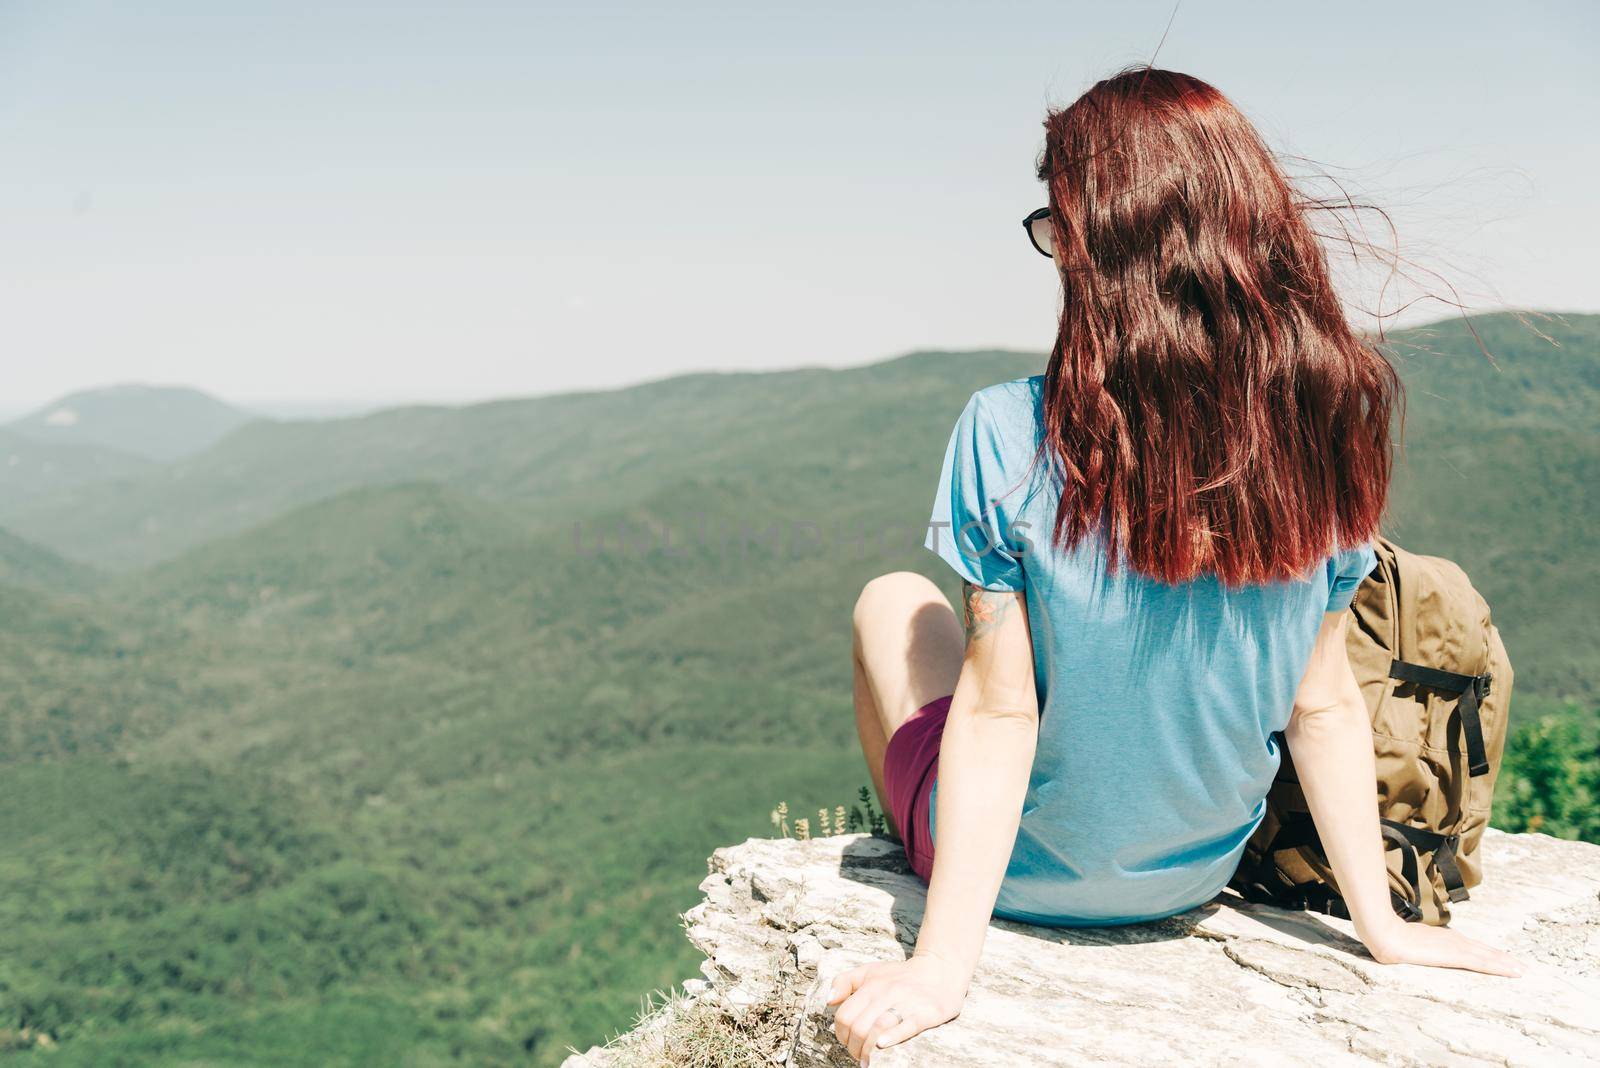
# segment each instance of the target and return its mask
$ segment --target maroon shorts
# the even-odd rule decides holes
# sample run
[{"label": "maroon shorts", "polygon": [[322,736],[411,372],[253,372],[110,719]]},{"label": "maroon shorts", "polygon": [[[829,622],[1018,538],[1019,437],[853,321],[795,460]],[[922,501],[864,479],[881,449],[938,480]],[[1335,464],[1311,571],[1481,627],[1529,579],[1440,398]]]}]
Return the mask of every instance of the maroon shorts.
[{"label": "maroon shorts", "polygon": [[951,700],[948,695],[934,700],[916,711],[896,731],[887,744],[884,764],[885,802],[900,833],[907,857],[913,870],[926,882],[931,876],[933,858],[930,799],[936,777],[942,735]]}]

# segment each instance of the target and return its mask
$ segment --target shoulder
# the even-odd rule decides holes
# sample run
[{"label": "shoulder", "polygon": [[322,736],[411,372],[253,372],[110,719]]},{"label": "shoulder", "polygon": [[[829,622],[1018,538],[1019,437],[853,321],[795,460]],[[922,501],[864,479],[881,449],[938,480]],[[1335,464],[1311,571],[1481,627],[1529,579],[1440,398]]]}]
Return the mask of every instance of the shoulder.
[{"label": "shoulder", "polygon": [[1355,592],[1376,564],[1376,555],[1371,541],[1336,550],[1327,563],[1327,577],[1329,592],[1327,611],[1337,611],[1347,607],[1354,598]]},{"label": "shoulder", "polygon": [[1042,421],[1042,399],[1043,375],[1036,375],[991,385],[975,392],[968,401],[964,417],[992,433],[997,440],[1013,448],[1025,449],[1031,453],[1038,443]]},{"label": "shoulder", "polygon": [[946,477],[966,478],[982,486],[982,492],[990,498],[1007,497],[1032,485],[1043,470],[1036,463],[1043,438],[1041,417],[1042,375],[991,385],[972,394],[953,429],[946,458]]},{"label": "shoulder", "polygon": [[1328,558],[1327,567],[1331,578],[1335,580],[1352,577],[1363,580],[1376,564],[1376,554],[1371,540],[1354,545],[1338,549]]}]

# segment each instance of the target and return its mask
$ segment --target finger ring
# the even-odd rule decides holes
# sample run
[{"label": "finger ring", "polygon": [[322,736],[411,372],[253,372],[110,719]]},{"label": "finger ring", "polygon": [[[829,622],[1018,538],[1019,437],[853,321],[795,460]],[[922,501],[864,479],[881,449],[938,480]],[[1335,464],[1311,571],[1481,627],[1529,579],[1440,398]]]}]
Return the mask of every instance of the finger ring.
[{"label": "finger ring", "polygon": [[886,1014],[892,1014],[895,1018],[896,1022],[896,1026],[903,1025],[905,1021],[902,1015],[893,1007],[889,1007],[884,1010]]}]

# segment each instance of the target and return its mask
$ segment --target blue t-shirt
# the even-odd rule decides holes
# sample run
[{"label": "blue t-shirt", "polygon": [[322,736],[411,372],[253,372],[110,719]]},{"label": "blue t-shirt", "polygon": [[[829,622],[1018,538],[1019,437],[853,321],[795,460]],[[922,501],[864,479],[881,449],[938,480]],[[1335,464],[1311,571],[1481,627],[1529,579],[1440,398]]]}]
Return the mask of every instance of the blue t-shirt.
[{"label": "blue t-shirt", "polygon": [[938,487],[927,544],[969,582],[992,590],[1025,590],[1041,715],[1038,742],[1015,847],[997,901],[996,914],[1033,923],[1068,926],[1122,923],[1159,918],[1197,906],[1223,890],[1261,816],[1280,758],[1272,733],[1285,727],[1323,615],[1346,607],[1375,560],[1369,545],[1339,552],[1304,580],[1229,589],[1210,576],[1174,587],[1127,569],[1108,570],[1103,544],[1091,537],[1064,553],[1051,543],[1057,497],[1045,461],[1035,462],[1041,434],[1041,376],[991,386],[973,395],[954,429]]}]

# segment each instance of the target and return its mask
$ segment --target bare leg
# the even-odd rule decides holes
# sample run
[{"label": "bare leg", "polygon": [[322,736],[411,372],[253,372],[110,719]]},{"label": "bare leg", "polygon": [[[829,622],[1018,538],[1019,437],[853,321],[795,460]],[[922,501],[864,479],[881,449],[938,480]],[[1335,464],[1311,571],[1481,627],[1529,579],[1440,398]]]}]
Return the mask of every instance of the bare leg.
[{"label": "bare leg", "polygon": [[965,636],[954,612],[933,582],[912,572],[894,572],[871,580],[863,590],[854,608],[853,693],[858,734],[880,807],[888,813],[883,773],[885,751],[890,737],[915,711],[935,699],[953,694],[964,654]]}]

